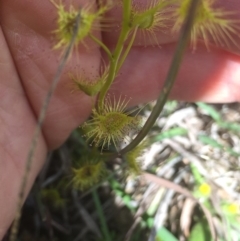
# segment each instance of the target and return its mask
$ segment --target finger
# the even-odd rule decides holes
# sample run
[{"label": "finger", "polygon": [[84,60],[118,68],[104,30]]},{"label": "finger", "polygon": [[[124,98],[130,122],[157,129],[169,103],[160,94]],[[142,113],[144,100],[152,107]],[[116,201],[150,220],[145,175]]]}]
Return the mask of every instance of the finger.
[{"label": "finger", "polygon": [[[4,32],[21,78],[22,83],[29,101],[36,116],[38,115],[44,99],[54,76],[64,49],[58,50],[53,50],[54,45],[56,45],[57,41],[53,32],[57,27],[56,23],[57,17],[57,8],[49,0],[39,1],[21,1],[10,0],[1,2],[1,21],[4,27]],[[78,75],[79,73],[83,73],[88,77],[92,78],[98,74],[101,58],[100,49],[87,38],[84,44],[74,51],[67,65],[52,99],[46,117],[43,128],[43,132],[49,148],[56,148],[69,136],[70,132],[86,119],[89,115],[92,107],[94,103],[94,99],[90,98],[81,92],[73,92],[74,86],[69,77],[69,73]],[[69,9],[71,4],[78,9],[87,4],[93,5],[93,1],[83,0],[78,0],[74,1],[63,1]],[[95,34],[99,37],[99,33]],[[57,3],[62,1],[55,1]]]},{"label": "finger", "polygon": [[[0,61],[0,94],[1,98],[0,105],[0,241],[13,219],[16,211],[16,201],[18,198],[22,177],[25,170],[25,160],[26,160],[36,122],[35,118],[27,101],[26,96],[20,84],[15,67],[10,54],[1,29],[0,30],[0,46],[1,50]],[[42,135],[40,135],[34,157],[34,162],[30,172],[25,194],[29,191],[33,182],[43,163],[46,153],[46,145]]]},{"label": "finger", "polygon": [[[213,6],[219,11],[225,13],[222,18],[230,21],[229,29],[224,33],[224,28],[220,27],[217,30],[215,26],[216,33],[214,38],[212,31],[205,31],[205,35],[206,35],[210,43],[206,47],[210,52],[213,44],[218,47],[218,48],[240,54],[240,37],[239,33],[240,29],[239,25],[240,21],[240,2],[237,0],[226,1],[224,0],[218,0],[214,1],[208,1],[213,2]],[[172,43],[177,41],[179,37],[179,33],[177,31],[173,31],[172,28],[176,20],[173,14],[176,7],[172,3],[169,7],[162,11],[161,17],[165,20],[162,20],[161,26],[156,26],[154,31],[150,31],[144,30],[139,29],[134,43],[135,46],[161,46],[165,44]],[[121,24],[122,14],[122,7],[118,5],[108,12],[106,18],[112,19],[116,22],[116,26],[111,31],[103,32],[103,38],[108,46],[114,46],[118,39]],[[134,8],[140,11],[148,8],[150,4],[159,2],[154,0],[149,1],[141,0],[134,0],[133,3]],[[199,43],[203,43],[204,36],[203,35],[198,38]],[[230,27],[233,30],[229,31]],[[216,34],[218,39],[216,41]]]},{"label": "finger", "polygon": [[[175,83],[171,93],[170,97],[175,99],[189,101],[202,101],[223,103],[228,102],[240,101],[240,80],[240,57],[225,51],[217,49],[208,52],[203,45],[197,53],[193,54],[191,50],[187,50],[185,54]],[[167,75],[173,56],[175,45],[174,44],[164,45],[161,49],[152,47],[142,48],[144,47],[134,47],[131,51],[116,81],[112,87],[112,91],[118,94],[123,94],[132,97],[132,104],[136,104],[156,99],[159,94]]]},{"label": "finger", "polygon": [[[239,58],[240,48],[237,48],[232,42],[232,45],[214,46],[212,44],[209,51],[204,43],[200,41],[197,46],[197,50],[193,53],[190,49],[186,52],[181,68],[171,94],[171,98],[188,101],[197,101],[199,100],[211,102],[226,102],[239,101]],[[115,93],[124,94],[132,97],[132,104],[135,104],[155,99],[161,91],[168,69],[170,65],[178,37],[172,34],[170,28],[163,32],[160,28],[155,34],[146,38],[139,33],[136,38],[134,45],[112,89]],[[216,8],[226,9],[224,11],[238,13],[232,16],[239,21],[240,15],[239,16],[240,5],[239,1],[224,1],[220,0],[216,2]],[[103,40],[113,49],[119,35],[119,31],[111,32],[103,32]],[[107,17],[111,18],[116,17],[121,22],[121,8],[118,7],[109,12]],[[147,1],[134,1],[135,5],[143,9],[147,5]],[[239,36],[232,35],[236,42],[239,42]],[[156,37],[159,44],[156,44]],[[155,46],[160,44],[160,47]]]},{"label": "finger", "polygon": [[[2,32],[0,38],[2,42],[0,44],[2,50],[0,58],[0,64],[1,82],[0,91],[1,101],[0,105],[1,109],[0,120],[1,129],[0,136],[0,168],[1,189],[0,198],[0,237],[2,237],[13,219],[16,209],[16,205],[24,170],[25,172],[25,163],[36,124],[36,117],[40,110],[42,103],[59,62],[62,51],[53,52],[54,41],[51,40],[53,26],[49,25],[49,20],[54,25],[56,15],[56,9],[49,5],[49,1],[23,1],[19,2],[13,1],[0,1],[0,20],[1,24],[4,28],[4,33],[8,43],[8,47],[3,37]],[[47,141],[47,146],[43,136],[40,136],[25,191],[28,192],[33,182],[43,163],[47,151],[47,147],[55,147],[62,143],[73,129],[75,127],[86,118],[90,111],[93,101],[82,94],[70,95],[71,87],[69,87],[69,79],[66,72],[56,92],[57,94],[53,100],[49,109],[47,120],[45,121],[44,134]],[[100,57],[96,48],[92,52],[81,47],[76,58],[81,54],[79,61],[83,63],[81,67],[90,74],[95,74],[98,70],[98,66]],[[14,59],[15,67],[8,51],[9,46]],[[69,68],[75,70],[79,64]],[[19,72],[21,80],[16,73]],[[24,89],[20,86],[23,85]]]}]

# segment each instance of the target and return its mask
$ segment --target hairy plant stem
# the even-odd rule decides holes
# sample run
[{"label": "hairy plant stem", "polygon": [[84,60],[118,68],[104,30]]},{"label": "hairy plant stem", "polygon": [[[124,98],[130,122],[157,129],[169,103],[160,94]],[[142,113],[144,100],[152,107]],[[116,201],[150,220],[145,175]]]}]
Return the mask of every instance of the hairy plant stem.
[{"label": "hairy plant stem", "polygon": [[189,10],[188,15],[183,26],[179,40],[173,58],[169,71],[162,90],[157,101],[157,102],[145,124],[134,140],[127,146],[121,150],[119,154],[123,155],[133,149],[145,138],[149,131],[152,127],[159,116],[166,102],[168,97],[176,78],[183,56],[184,52],[189,40],[192,27],[194,22],[194,18],[196,10],[200,1],[201,0],[192,0]]},{"label": "hairy plant stem", "polygon": [[46,112],[50,102],[50,100],[59,81],[64,68],[69,56],[70,56],[76,38],[80,23],[80,10],[76,18],[76,23],[74,29],[72,38],[70,43],[65,52],[61,62],[58,67],[57,71],[50,87],[48,91],[42,107],[40,113],[37,123],[29,150],[24,171],[23,177],[21,182],[17,206],[15,218],[11,229],[10,237],[9,241],[15,241],[17,236],[18,229],[21,216],[21,208],[24,201],[25,194],[27,182],[28,180],[29,174],[31,170],[34,154],[37,146],[37,142],[41,132],[42,125],[46,115]]},{"label": "hairy plant stem", "polygon": [[124,53],[119,62],[117,66],[116,72],[118,73],[118,72],[122,66],[126,59],[130,51],[135,39],[138,28],[139,27],[136,27],[133,32],[132,37]]},{"label": "hairy plant stem", "polygon": [[120,35],[115,49],[110,60],[110,64],[108,77],[105,84],[101,90],[99,94],[98,105],[98,110],[102,110],[104,107],[104,103],[106,95],[116,76],[117,72],[116,69],[117,71],[118,62],[122,52],[124,44],[128,36],[131,29],[129,25],[129,23],[131,12],[131,1],[127,0],[123,0],[123,16],[122,27]]}]

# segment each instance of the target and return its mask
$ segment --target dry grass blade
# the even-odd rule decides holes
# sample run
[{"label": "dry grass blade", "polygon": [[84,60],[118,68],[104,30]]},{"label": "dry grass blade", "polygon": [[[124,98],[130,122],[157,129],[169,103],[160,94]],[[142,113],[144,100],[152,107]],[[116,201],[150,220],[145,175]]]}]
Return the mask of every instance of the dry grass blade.
[{"label": "dry grass blade", "polygon": [[30,148],[28,154],[26,162],[26,165],[21,184],[17,206],[16,214],[11,231],[10,237],[10,241],[15,241],[16,239],[17,234],[19,225],[19,221],[21,216],[21,208],[24,201],[26,184],[27,184],[28,178],[29,172],[30,174],[33,159],[34,153],[36,149],[38,139],[41,131],[42,125],[46,115],[46,112],[52,96],[57,85],[59,81],[64,68],[70,54],[75,41],[76,36],[79,28],[80,22],[80,12],[79,10],[76,20],[76,24],[74,28],[73,35],[70,43],[65,52],[61,62],[59,65],[54,78],[50,87],[48,91],[42,107],[40,113],[38,120],[37,125],[34,132]]},{"label": "dry grass blade", "polygon": [[125,236],[125,237],[124,241],[129,241],[134,231],[137,226],[141,221],[142,220],[142,216],[147,210],[147,208],[149,208],[150,203],[154,198],[153,193],[157,193],[158,189],[159,190],[158,186],[152,183],[148,186],[148,187],[143,196],[141,201],[139,205],[139,207],[134,216],[135,221],[134,222],[129,229]]},{"label": "dry grass blade", "polygon": [[181,215],[180,220],[180,226],[182,231],[187,238],[190,234],[190,228],[192,220],[191,220],[195,206],[196,206],[196,202],[193,200],[189,198],[187,198],[184,203],[184,204]]},{"label": "dry grass blade", "polygon": [[199,204],[203,211],[207,219],[210,229],[212,237],[214,241],[217,241],[216,231],[215,230],[213,220],[210,212],[191,194],[191,192],[184,188],[179,185],[172,182],[163,178],[155,176],[155,175],[145,172],[144,172],[142,176],[144,178],[149,181],[153,182],[159,185],[159,186],[163,186],[166,188],[174,190],[176,192],[180,193],[189,198],[193,200]]},{"label": "dry grass blade", "polygon": [[[168,189],[165,194],[163,199],[162,199],[161,203],[158,208],[155,214],[153,227],[152,228],[149,236],[148,241],[154,241],[157,234],[156,231],[163,227],[165,220],[167,220],[168,214],[169,216],[168,211],[170,207],[171,202],[175,193],[176,192],[172,189]],[[172,183],[177,185],[177,184],[181,182],[184,177],[186,173],[186,171],[184,171],[180,173],[179,174],[176,178],[174,178]]]}]

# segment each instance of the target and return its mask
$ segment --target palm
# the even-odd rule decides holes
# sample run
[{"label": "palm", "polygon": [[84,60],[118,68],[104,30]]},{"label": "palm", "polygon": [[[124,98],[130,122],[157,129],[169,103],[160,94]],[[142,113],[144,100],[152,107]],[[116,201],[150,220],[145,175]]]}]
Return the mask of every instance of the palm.
[{"label": "palm", "polygon": [[[56,12],[54,7],[48,0],[36,1],[24,0],[20,1],[10,0],[1,0],[0,5],[0,44],[1,48],[0,63],[0,94],[1,98],[0,107],[0,189],[0,239],[13,219],[20,182],[28,149],[36,123],[36,119],[59,62],[61,53],[52,50],[54,40],[52,32],[55,27]],[[71,131],[86,119],[90,113],[93,100],[80,92],[71,92],[72,86],[68,76],[69,71],[74,73],[83,70],[91,76],[98,73],[102,55],[96,45],[88,49],[81,48],[77,56],[73,56],[67,66],[48,109],[47,117],[44,123],[43,132],[39,140],[34,162],[31,171],[28,190],[42,165],[48,149],[57,147],[67,138]],[[240,58],[229,52],[213,48],[211,52],[207,52],[205,47],[199,46],[197,53],[193,54],[188,50],[177,81],[171,96],[178,99],[193,100],[200,99],[210,101],[223,101],[227,102],[240,100],[239,88]],[[170,63],[174,49],[173,37],[167,37],[161,34],[162,40],[162,49],[149,46],[145,48],[135,44],[112,91],[132,97],[133,104],[152,99],[158,94]],[[102,35],[105,42],[110,46],[114,43],[114,33],[108,32]],[[238,1],[232,1],[235,8],[240,8]],[[87,0],[76,0],[77,3],[89,2]]]},{"label": "palm", "polygon": [[[0,22],[1,22],[0,43],[1,48],[0,63],[0,73],[1,77],[0,94],[1,98],[0,107],[0,124],[1,128],[0,141],[0,178],[1,182],[0,208],[1,212],[0,219],[0,238],[12,220],[19,190],[20,182],[25,165],[24,165],[36,122],[36,117],[40,110],[42,103],[55,72],[60,58],[58,51],[52,51],[53,42],[51,38],[51,32],[54,28],[55,9],[49,1],[19,1],[9,0],[0,2],[1,15]],[[28,190],[42,165],[46,155],[47,149],[57,147],[66,139],[73,128],[86,119],[90,112],[92,103],[91,99],[80,93],[71,93],[72,84],[69,84],[68,75],[64,74],[57,89],[49,107],[47,116],[44,126],[42,135],[39,140],[38,147],[30,177]],[[97,73],[100,59],[99,50],[96,48],[89,53],[82,49],[78,56],[80,56],[81,67],[90,73]]]}]

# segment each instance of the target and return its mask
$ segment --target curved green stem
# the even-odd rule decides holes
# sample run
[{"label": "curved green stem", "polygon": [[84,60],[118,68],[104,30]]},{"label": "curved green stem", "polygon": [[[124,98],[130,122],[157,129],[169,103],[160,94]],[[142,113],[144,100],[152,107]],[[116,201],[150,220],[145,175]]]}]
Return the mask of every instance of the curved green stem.
[{"label": "curved green stem", "polygon": [[107,54],[110,60],[112,59],[112,53],[111,52],[105,44],[100,40],[93,35],[91,34],[89,35],[91,39],[101,47]]},{"label": "curved green stem", "polygon": [[127,47],[127,48],[124,53],[119,62],[117,66],[116,73],[118,73],[118,72],[122,66],[127,57],[134,42],[138,28],[136,27],[133,32],[133,34],[128,46]]},{"label": "curved green stem", "polygon": [[106,82],[99,94],[99,98],[98,107],[99,110],[103,109],[105,97],[111,85],[114,80],[115,79],[118,61],[121,55],[123,49],[124,43],[126,40],[129,34],[130,30],[129,21],[131,13],[131,1],[127,0],[124,0],[123,5],[123,19],[121,32],[118,40],[117,45],[112,55],[112,60],[111,58],[110,63],[109,74]]},{"label": "curved green stem", "polygon": [[109,231],[108,227],[104,214],[103,209],[101,205],[101,203],[99,199],[99,197],[95,186],[92,191],[93,198],[96,208],[99,218],[101,227],[101,230],[104,236],[104,240],[106,241],[110,241],[112,240],[111,235]]},{"label": "curved green stem", "polygon": [[176,78],[183,56],[186,47],[189,39],[194,20],[195,12],[197,8],[198,4],[200,0],[192,0],[188,15],[183,27],[177,46],[173,59],[172,63],[168,72],[168,74],[163,87],[156,104],[153,109],[148,119],[142,129],[136,137],[130,144],[120,151],[120,154],[124,154],[128,152],[137,146],[146,136],[154,124],[156,120],[159,116],[164,106]]}]

